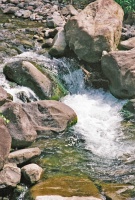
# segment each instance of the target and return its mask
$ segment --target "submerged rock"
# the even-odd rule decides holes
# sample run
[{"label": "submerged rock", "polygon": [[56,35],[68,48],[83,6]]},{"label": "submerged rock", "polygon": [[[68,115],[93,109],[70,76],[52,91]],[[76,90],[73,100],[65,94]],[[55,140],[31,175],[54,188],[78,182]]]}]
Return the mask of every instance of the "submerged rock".
[{"label": "submerged rock", "polygon": [[65,26],[66,39],[67,43],[69,46],[75,53],[79,58],[90,63],[100,61],[102,55],[102,51],[106,50],[107,51],[115,50],[116,49],[120,39],[122,26],[123,16],[123,11],[122,9],[115,1],[111,0],[98,0],[90,4],[82,11],[77,15],[69,19]]},{"label": "submerged rock", "polygon": [[47,195],[45,196],[37,196],[35,200],[101,200],[101,199],[93,197],[94,196],[89,197],[91,196],[87,197],[83,196],[83,197],[76,196],[70,197],[64,197],[56,195],[49,195],[51,196]]},{"label": "submerged rock", "polygon": [[103,55],[101,62],[103,72],[109,81],[109,87],[110,91],[115,97],[120,98],[134,98],[135,96],[135,48],[128,51],[113,51],[105,55]]},{"label": "submerged rock", "polygon": [[[50,195],[59,195],[64,197],[68,197],[77,196],[83,197],[88,197],[92,198],[93,195],[93,200],[100,200],[101,197],[98,190],[94,184],[90,179],[81,177],[63,176],[64,177],[58,176],[56,177],[50,178],[44,181],[37,184],[31,188],[30,192],[33,199],[41,199],[37,196]],[[70,199],[72,200],[72,198]]]}]

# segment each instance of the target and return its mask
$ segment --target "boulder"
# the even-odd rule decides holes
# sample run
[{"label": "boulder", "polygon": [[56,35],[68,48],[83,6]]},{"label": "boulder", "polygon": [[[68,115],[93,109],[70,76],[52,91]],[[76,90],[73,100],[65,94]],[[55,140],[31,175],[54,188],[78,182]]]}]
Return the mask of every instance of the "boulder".
[{"label": "boulder", "polygon": [[0,188],[5,188],[9,186],[14,187],[16,187],[17,184],[20,183],[21,176],[21,172],[20,168],[18,168],[15,164],[7,163],[9,164],[5,164],[3,170],[0,171]]},{"label": "boulder", "polygon": [[3,168],[4,164],[6,161],[10,151],[11,147],[11,137],[7,128],[5,124],[4,119],[3,120],[1,116],[0,119],[0,170]]},{"label": "boulder", "polygon": [[129,50],[133,48],[135,48],[135,37],[131,37],[133,38],[129,38],[128,40],[122,41],[120,43],[120,47],[124,48],[125,49]]},{"label": "boulder", "polygon": [[69,46],[75,53],[79,58],[87,62],[92,63],[100,61],[102,55],[102,51],[106,50],[107,51],[115,50],[117,47],[121,34],[123,15],[124,14],[122,9],[115,1],[111,0],[98,0],[92,3],[91,3],[83,10],[77,15],[73,17],[71,17],[65,25],[66,41]]},{"label": "boulder", "polygon": [[50,132],[55,132],[57,133],[62,132],[66,130],[68,126],[70,126],[76,123],[77,119],[76,113],[68,106],[60,102],[52,100],[41,100],[43,101],[31,102],[33,103],[22,104],[23,108],[23,109],[27,114],[29,119],[33,125],[38,134],[44,133],[43,134]]},{"label": "boulder", "polygon": [[43,169],[36,164],[27,164],[29,165],[25,165],[25,166],[21,168],[21,171],[25,179],[31,183],[32,184],[33,184],[40,180],[41,176],[43,172]]},{"label": "boulder", "polygon": [[15,61],[17,62],[7,63],[5,66],[3,71],[7,78],[21,85],[31,88],[40,99],[58,99],[63,96],[67,93],[61,85],[52,74],[47,73],[47,70],[39,70],[31,63],[27,61]]},{"label": "boulder", "polygon": [[11,95],[6,92],[6,90],[4,90],[0,85],[0,106],[7,102],[12,101],[12,99],[13,99]]},{"label": "boulder", "polygon": [[8,155],[8,162],[11,163],[16,163],[18,166],[18,164],[22,164],[37,156],[39,156],[41,154],[41,150],[37,147],[33,148],[31,148],[23,149],[12,152]]},{"label": "boulder", "polygon": [[53,15],[49,16],[48,16],[46,21],[47,25],[48,28],[63,27],[65,23],[65,21],[64,20],[58,12],[54,12]]},{"label": "boulder", "polygon": [[66,49],[67,46],[65,38],[65,34],[63,29],[60,29],[56,35],[53,41],[53,43],[51,49],[50,48],[49,53],[52,57],[53,56],[59,57],[64,56]]},{"label": "boulder", "polygon": [[128,51],[114,51],[103,55],[101,62],[102,68],[104,75],[108,78],[109,82],[109,87],[110,91],[115,97],[120,98],[134,98],[135,96],[135,48]]},{"label": "boulder", "polygon": [[37,135],[37,134],[31,123],[28,118],[27,114],[25,112],[22,108],[21,104],[12,102],[8,103],[7,103],[2,106],[1,107],[1,111],[6,118],[10,121],[7,125],[7,127],[12,138],[12,147],[15,148],[27,147],[28,146],[36,139]]}]

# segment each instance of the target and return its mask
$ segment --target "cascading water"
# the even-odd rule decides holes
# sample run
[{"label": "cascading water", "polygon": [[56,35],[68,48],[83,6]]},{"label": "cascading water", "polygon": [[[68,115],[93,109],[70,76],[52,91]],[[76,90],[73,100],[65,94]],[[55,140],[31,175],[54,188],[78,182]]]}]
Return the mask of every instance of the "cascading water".
[{"label": "cascading water", "polygon": [[[81,170],[92,177],[104,180],[112,180],[116,181],[116,179],[123,182],[129,182],[134,178],[130,176],[134,170],[132,164],[127,165],[124,161],[128,158],[132,158],[135,152],[134,141],[128,136],[123,133],[121,123],[123,119],[122,118],[119,111],[120,111],[125,101],[119,100],[113,97],[110,93],[106,92],[101,89],[85,89],[84,76],[82,70],[78,67],[78,63],[76,61],[64,58],[62,59],[51,59],[48,57],[31,52],[26,52],[5,61],[6,62],[11,62],[17,60],[31,60],[43,65],[44,67],[49,69],[59,76],[61,80],[66,86],[69,91],[69,94],[61,100],[63,102],[73,108],[77,114],[78,118],[78,122],[71,130],[73,136],[69,137],[68,145],[74,146],[76,144],[76,140],[84,142],[82,146],[87,153],[87,158],[81,166]],[[25,92],[28,99],[32,96],[31,102],[39,99],[37,98],[33,92],[28,88],[14,85],[15,87],[4,78],[3,74],[1,69],[0,85],[2,85],[8,92],[14,96],[14,101],[20,101],[17,94],[21,91]],[[123,171],[120,175],[116,172]]]}]

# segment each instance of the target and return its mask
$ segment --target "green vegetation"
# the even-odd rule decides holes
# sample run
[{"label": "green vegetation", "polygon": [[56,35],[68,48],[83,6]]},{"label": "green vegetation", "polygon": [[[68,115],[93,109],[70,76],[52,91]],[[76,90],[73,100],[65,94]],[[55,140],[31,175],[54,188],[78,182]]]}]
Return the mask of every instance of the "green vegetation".
[{"label": "green vegetation", "polygon": [[0,117],[2,117],[6,123],[9,123],[11,121],[9,120],[1,113],[0,112]]},{"label": "green vegetation", "polygon": [[126,14],[130,13],[135,12],[135,0],[115,0],[123,9],[125,14]]}]

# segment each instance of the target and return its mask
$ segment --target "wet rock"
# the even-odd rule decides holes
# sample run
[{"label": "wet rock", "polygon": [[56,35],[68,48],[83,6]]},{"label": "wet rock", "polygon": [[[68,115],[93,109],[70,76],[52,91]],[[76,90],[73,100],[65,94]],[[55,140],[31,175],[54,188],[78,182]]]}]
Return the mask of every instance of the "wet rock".
[{"label": "wet rock", "polygon": [[129,38],[128,40],[122,41],[120,43],[120,47],[124,48],[125,49],[129,50],[133,48],[135,48],[135,37],[131,37],[133,38]]},{"label": "wet rock", "polygon": [[77,15],[69,19],[65,26],[66,39],[67,43],[69,46],[75,53],[79,58],[90,63],[93,62],[98,62],[101,58],[103,49],[104,50],[109,51],[114,50],[116,49],[120,39],[122,26],[123,16],[123,12],[122,8],[114,1],[113,0],[105,1],[107,0],[102,0],[100,1],[98,0],[90,4],[82,11]]},{"label": "wet rock", "polygon": [[0,116],[0,170],[3,168],[4,164],[7,160],[7,158],[9,154],[11,147],[11,137],[5,123],[4,119]]},{"label": "wet rock", "polygon": [[9,102],[13,100],[13,97],[9,94],[0,86],[0,105],[1,107],[4,103]]},{"label": "wet rock", "polygon": [[68,106],[60,102],[52,100],[45,100],[43,101],[39,101],[26,104],[22,104],[24,110],[27,114],[29,118],[29,119],[33,124],[33,126],[38,133],[39,134],[45,134],[49,132],[51,133],[55,132],[57,133],[65,131],[68,127],[76,123],[77,119],[76,113]]},{"label": "wet rock", "polygon": [[51,49],[50,48],[49,53],[51,56],[58,57],[64,56],[66,51],[67,46],[65,38],[65,34],[63,29],[62,29],[60,30],[59,30],[54,39],[53,42]]},{"label": "wet rock", "polygon": [[26,86],[32,89],[35,93],[40,99],[58,99],[65,95],[66,94],[66,90],[63,89],[65,88],[61,86],[60,82],[57,81],[55,77],[53,77],[53,73],[51,76],[51,73],[47,73],[47,69],[46,71],[42,69],[41,71],[36,68],[33,64],[27,61],[16,61],[18,62],[9,63],[5,65],[4,69],[4,73],[7,77],[9,79],[21,85]]},{"label": "wet rock", "polygon": [[47,195],[49,196],[45,195],[47,196],[37,196],[35,200],[101,200],[101,199],[93,197],[94,196],[88,197],[84,197],[86,196],[80,197],[76,196],[70,197],[64,197],[56,195],[49,195],[51,196]]},{"label": "wet rock", "polygon": [[135,53],[135,48],[128,51],[114,51],[109,53],[105,55],[104,54],[101,61],[102,65],[102,69],[105,76],[106,76],[109,81],[109,87],[110,91],[115,97],[122,98],[133,98],[135,95]]},{"label": "wet rock", "polygon": [[21,168],[21,171],[25,179],[31,183],[32,184],[33,184],[40,180],[41,176],[43,172],[43,169],[36,164],[27,164],[29,165],[25,165],[25,166]]},{"label": "wet rock", "polygon": [[123,184],[109,183],[110,184],[104,183],[102,184],[101,185],[103,193],[107,198],[107,199],[118,200],[125,200],[130,199],[132,191],[134,191],[134,186],[132,185],[125,184],[125,185]]},{"label": "wet rock", "polygon": [[11,103],[7,103],[5,104],[1,107],[1,111],[6,118],[11,122],[7,124],[7,127],[12,138],[12,147],[16,148],[17,147],[21,148],[22,147],[26,147],[28,146],[36,139],[37,135],[37,134],[30,121],[29,120],[27,115],[22,108],[21,104],[12,102]]},{"label": "wet rock", "polygon": [[17,187],[15,186],[20,182],[21,176],[21,172],[20,168],[19,168],[14,164],[8,163],[10,164],[5,164],[3,169],[4,170],[0,171],[0,188],[5,188],[9,186],[13,187]]},{"label": "wet rock", "polygon": [[39,156],[41,154],[41,150],[37,147],[33,148],[31,148],[23,149],[12,152],[8,155],[8,162],[18,164],[16,165],[21,164],[22,164],[37,156]]},{"label": "wet rock", "polygon": [[[41,182],[32,187],[30,193],[31,191],[31,195],[34,199],[37,198],[35,199],[41,198],[38,196],[49,195],[57,195],[65,197],[71,197],[71,200],[75,198],[75,199],[78,197],[72,197],[73,196],[83,197],[83,196],[91,198],[89,199],[91,200],[93,195],[93,200],[100,200],[101,198],[101,197],[98,190],[95,186],[92,181],[87,178],[80,177],[64,176],[63,177],[59,176],[57,177],[50,178],[42,182]],[[78,189],[79,187],[79,191]],[[41,199],[43,199],[42,197]]]}]

